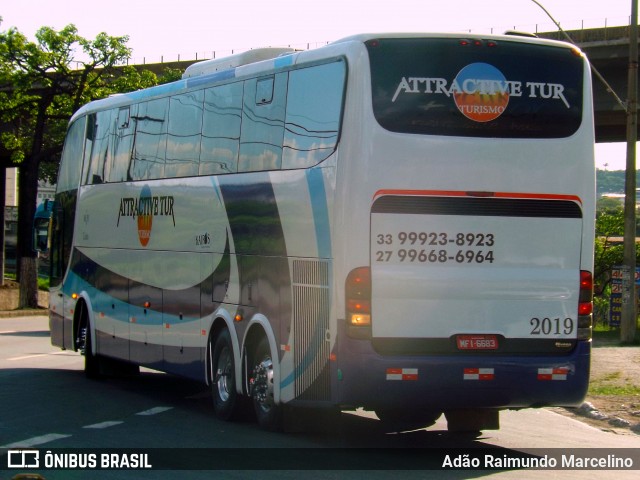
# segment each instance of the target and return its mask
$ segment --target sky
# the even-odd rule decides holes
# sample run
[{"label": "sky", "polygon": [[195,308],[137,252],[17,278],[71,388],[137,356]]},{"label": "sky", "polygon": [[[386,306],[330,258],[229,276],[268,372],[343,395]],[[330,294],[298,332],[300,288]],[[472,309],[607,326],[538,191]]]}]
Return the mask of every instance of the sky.
[{"label": "sky", "polygon": [[[92,38],[102,31],[113,36],[129,36],[128,46],[132,49],[132,63],[156,63],[162,61],[183,60],[218,57],[254,48],[269,46],[314,47],[357,33],[398,31],[500,33],[510,29],[538,32],[557,30],[555,26],[544,11],[531,0],[396,0],[386,1],[364,0],[220,0],[110,0],[103,2],[80,0],[4,0],[0,3],[1,31],[14,27],[32,40],[38,28],[48,26],[58,30],[73,23],[84,38]],[[633,0],[538,0],[565,29],[593,28],[628,24]],[[596,163],[598,167],[616,170],[625,169],[625,145],[619,144],[596,144]],[[617,92],[623,99],[627,92]]]}]

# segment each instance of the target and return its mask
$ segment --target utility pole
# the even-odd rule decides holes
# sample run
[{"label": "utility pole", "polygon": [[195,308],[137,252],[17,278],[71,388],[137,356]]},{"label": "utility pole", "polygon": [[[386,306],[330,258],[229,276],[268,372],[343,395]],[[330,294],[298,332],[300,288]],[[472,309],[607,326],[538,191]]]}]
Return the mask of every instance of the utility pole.
[{"label": "utility pole", "polygon": [[636,154],[637,128],[637,93],[638,71],[638,0],[632,0],[630,25],[628,83],[627,120],[626,138],[627,138],[624,217],[624,243],[623,278],[621,333],[621,343],[633,343],[636,331],[637,312],[635,280],[636,262]]}]

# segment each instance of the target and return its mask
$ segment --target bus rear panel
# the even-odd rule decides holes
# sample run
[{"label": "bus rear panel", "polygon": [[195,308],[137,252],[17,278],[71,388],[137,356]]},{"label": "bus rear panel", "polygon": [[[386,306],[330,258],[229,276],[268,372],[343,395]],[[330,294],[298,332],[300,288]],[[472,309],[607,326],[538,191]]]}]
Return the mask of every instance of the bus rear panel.
[{"label": "bus rear panel", "polygon": [[371,77],[372,119],[362,129],[371,128],[369,155],[357,165],[368,173],[351,182],[358,194],[369,198],[361,235],[347,249],[367,249],[346,277],[344,339],[340,346],[341,401],[384,412],[412,409],[431,411],[516,408],[552,405],[579,406],[588,387],[591,329],[591,273],[593,268],[594,172],[589,67],[579,52],[565,45],[504,38],[470,39],[451,36],[443,38],[379,38],[366,40]]}]

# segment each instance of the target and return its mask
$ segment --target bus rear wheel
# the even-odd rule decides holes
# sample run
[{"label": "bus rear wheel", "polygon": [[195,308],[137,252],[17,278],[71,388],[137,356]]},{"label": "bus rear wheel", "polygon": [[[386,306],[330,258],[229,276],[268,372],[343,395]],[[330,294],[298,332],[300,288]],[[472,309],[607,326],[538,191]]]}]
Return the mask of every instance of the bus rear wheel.
[{"label": "bus rear wheel", "polygon": [[215,342],[209,341],[208,350],[209,356],[208,360],[209,370],[209,377],[214,409],[216,415],[219,419],[227,421],[233,418],[238,400],[238,395],[236,390],[235,373],[235,364],[230,335],[228,330],[224,329],[215,337]]},{"label": "bus rear wheel", "polygon": [[263,428],[267,430],[274,431],[281,430],[282,426],[282,411],[281,407],[275,404],[274,393],[273,364],[268,341],[266,337],[262,337],[258,343],[253,357],[255,362],[251,378],[251,395],[254,408],[258,423]]}]

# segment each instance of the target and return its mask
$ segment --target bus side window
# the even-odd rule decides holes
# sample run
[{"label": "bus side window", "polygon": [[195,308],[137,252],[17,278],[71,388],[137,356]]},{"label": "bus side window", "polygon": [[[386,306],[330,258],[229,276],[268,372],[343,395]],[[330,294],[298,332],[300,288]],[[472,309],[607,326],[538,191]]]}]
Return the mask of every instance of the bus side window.
[{"label": "bus side window", "polygon": [[69,128],[66,136],[57,183],[57,191],[65,191],[77,189],[81,180],[84,146],[86,117],[82,117],[74,122]]},{"label": "bus side window", "polygon": [[308,168],[321,162],[333,153],[336,147],[339,135],[345,80],[345,61],[331,63],[297,70],[290,72],[287,98],[286,117],[282,164],[282,169]]},{"label": "bus side window", "polygon": [[132,105],[125,107],[121,107],[118,111],[116,122],[116,130],[113,139],[113,154],[109,163],[108,182],[121,182],[129,180],[128,176],[128,172],[132,157],[132,150],[134,138],[135,120],[136,105]]},{"label": "bus side window", "polygon": [[131,167],[129,172],[131,181],[162,178],[164,174],[168,127],[168,114],[169,98],[161,98],[139,104],[136,120],[134,148]]},{"label": "bus side window", "polygon": [[244,83],[239,82],[215,87],[205,90],[203,121],[199,171],[200,175],[232,173],[237,172],[242,114],[243,91]]},{"label": "bus side window", "polygon": [[84,148],[86,117],[81,117],[70,126],[66,136],[58,175],[55,201],[53,205],[51,245],[51,286],[57,286],[61,282],[70,258],[72,249],[73,229],[76,208],[77,194],[83,169],[82,165]]},{"label": "bus side window", "polygon": [[166,161],[164,174],[168,177],[180,177],[197,175],[200,150],[202,125],[204,92],[201,90],[170,97]]},{"label": "bus side window", "polygon": [[[282,145],[284,133],[286,94],[288,73],[285,72],[261,79],[250,79],[245,81],[245,87],[240,144],[239,171],[254,171],[277,170],[281,168],[282,154]],[[270,80],[273,80],[272,94],[269,93]]]},{"label": "bus side window", "polygon": [[104,183],[106,176],[106,167],[110,162],[112,152],[113,134],[113,118],[114,110],[99,111],[98,113],[89,116],[89,122],[87,128],[87,139],[85,148],[86,168],[86,173],[84,177],[84,184],[99,184]]},{"label": "bus side window", "polygon": [[85,145],[84,158],[86,159],[83,163],[83,169],[81,179],[83,185],[87,183],[87,178],[90,176],[88,172],[91,167],[91,161],[92,153],[96,131],[96,114],[94,113],[87,116],[87,123],[85,131]]}]

